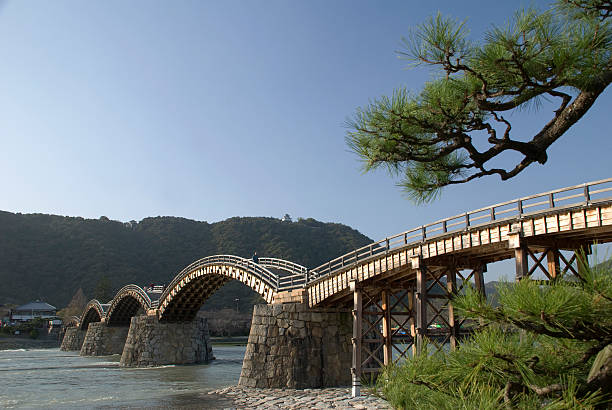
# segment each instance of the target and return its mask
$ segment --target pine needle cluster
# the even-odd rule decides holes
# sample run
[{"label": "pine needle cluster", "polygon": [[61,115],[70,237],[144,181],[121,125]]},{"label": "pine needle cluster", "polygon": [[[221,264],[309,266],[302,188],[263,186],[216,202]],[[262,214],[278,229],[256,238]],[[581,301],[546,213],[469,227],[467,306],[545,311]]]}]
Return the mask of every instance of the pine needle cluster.
[{"label": "pine needle cluster", "polygon": [[[534,163],[544,164],[547,160],[547,149],[587,112],[612,81],[612,7],[607,0],[560,0],[553,9],[544,11],[529,9],[519,11],[502,27],[493,27],[478,44],[470,40],[466,24],[439,14],[415,29],[404,42],[404,49],[398,54],[415,65],[423,65],[433,69],[437,77],[425,84],[420,92],[412,93],[401,87],[390,96],[383,96],[358,109],[348,122],[347,144],[362,160],[366,171],[381,167],[386,167],[415,202],[427,202],[436,198],[443,187],[497,174],[502,180],[512,178]],[[522,135],[513,130],[509,118],[515,111],[550,109],[550,116],[533,135]],[[518,161],[509,165],[497,159],[508,153],[518,154]]]}]

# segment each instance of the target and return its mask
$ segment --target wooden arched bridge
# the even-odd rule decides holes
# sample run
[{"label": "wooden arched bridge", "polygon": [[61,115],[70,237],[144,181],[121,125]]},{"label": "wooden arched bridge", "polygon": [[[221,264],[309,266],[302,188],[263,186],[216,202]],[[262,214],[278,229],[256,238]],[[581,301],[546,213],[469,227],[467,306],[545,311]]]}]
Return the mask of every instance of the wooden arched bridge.
[{"label": "wooden arched bridge", "polygon": [[487,263],[515,258],[517,280],[538,273],[541,278],[552,279],[567,274],[579,275],[581,260],[576,257],[576,252],[590,253],[591,244],[612,242],[612,178],[610,178],[507,201],[450,217],[391,236],[350,252],[313,269],[282,259],[262,258],[255,260],[229,255],[213,255],[196,261],[180,271],[165,288],[155,293],[148,292],[135,285],[124,286],[107,305],[92,300],[82,314],[79,327],[86,330],[89,323],[103,321],[109,326],[127,326],[131,318],[139,313],[156,316],[160,322],[176,323],[192,320],[206,299],[229,280],[239,280],[257,292],[270,304],[298,302],[313,308],[330,307],[351,307],[354,315],[353,332],[353,375],[377,371],[380,366],[409,355],[412,350],[428,336],[453,345],[462,334],[462,324],[455,317],[450,299],[470,281],[483,293]]}]

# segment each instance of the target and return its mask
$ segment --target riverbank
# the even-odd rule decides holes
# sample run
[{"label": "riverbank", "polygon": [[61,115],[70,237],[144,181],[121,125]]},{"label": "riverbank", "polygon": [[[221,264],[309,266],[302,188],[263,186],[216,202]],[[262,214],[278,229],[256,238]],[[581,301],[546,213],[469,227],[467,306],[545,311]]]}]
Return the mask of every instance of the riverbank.
[{"label": "riverbank", "polygon": [[55,339],[33,339],[29,338],[9,337],[0,337],[0,350],[32,349],[44,349],[59,348],[59,341]]},{"label": "riverbank", "polygon": [[286,389],[265,389],[249,388],[238,386],[232,386],[207,393],[223,399],[232,401],[234,408],[264,409],[268,410],[277,409],[358,409],[389,410],[393,409],[390,404],[381,398],[369,393],[366,388],[362,388],[362,397],[351,398],[351,388],[339,388],[307,389],[302,390]]},{"label": "riverbank", "polygon": [[[47,338],[33,339],[25,337],[1,336],[0,339],[0,350],[32,349],[46,349],[57,348],[60,346],[60,342],[53,338]],[[221,346],[244,346],[247,344],[248,336],[240,337],[211,337],[211,342],[214,347],[216,345]]]}]

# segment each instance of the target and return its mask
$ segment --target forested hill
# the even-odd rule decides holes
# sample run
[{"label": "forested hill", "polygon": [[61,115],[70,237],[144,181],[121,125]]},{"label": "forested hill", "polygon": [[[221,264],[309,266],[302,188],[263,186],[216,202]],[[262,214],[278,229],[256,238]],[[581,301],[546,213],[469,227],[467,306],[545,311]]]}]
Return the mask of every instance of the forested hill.
[{"label": "forested hill", "polygon": [[[139,285],[168,283],[182,268],[199,258],[216,254],[230,254],[250,258],[255,250],[261,256],[282,258],[313,267],[372,241],[346,225],[319,222],[313,219],[301,219],[296,222],[285,222],[278,219],[257,217],[233,218],[218,223],[208,223],[173,217],[146,218],[139,222],[122,223],[103,217],[97,220],[40,214],[16,214],[0,211],[0,303],[23,303],[36,299],[42,299],[60,308],[66,305],[79,288],[83,289],[88,298],[111,296],[124,285],[134,283]],[[215,299],[218,308],[231,307],[236,297],[241,298],[240,305],[252,304],[253,295],[234,281],[235,285],[228,284]]]}]

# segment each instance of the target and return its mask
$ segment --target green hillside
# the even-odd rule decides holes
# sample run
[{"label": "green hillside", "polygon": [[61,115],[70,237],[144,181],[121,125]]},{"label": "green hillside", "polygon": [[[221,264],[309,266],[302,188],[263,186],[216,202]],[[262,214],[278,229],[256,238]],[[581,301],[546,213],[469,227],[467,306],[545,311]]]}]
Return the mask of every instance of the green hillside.
[{"label": "green hillside", "polygon": [[[173,217],[146,218],[139,222],[122,223],[102,217],[98,220],[39,214],[16,214],[0,211],[0,304],[13,303],[20,304],[35,299],[42,299],[60,308],[66,305],[79,288],[83,289],[88,298],[99,297],[103,294],[112,295],[125,284],[167,284],[183,267],[200,258],[216,254],[232,254],[249,258],[256,250],[258,255],[287,259],[309,267],[313,267],[372,241],[346,225],[319,222],[313,219],[301,219],[296,222],[284,222],[278,219],[257,217],[233,218],[218,223],[208,223]],[[229,283],[207,302],[206,308],[236,307],[236,297],[241,311],[253,303],[255,295],[243,285],[234,281]]]}]

